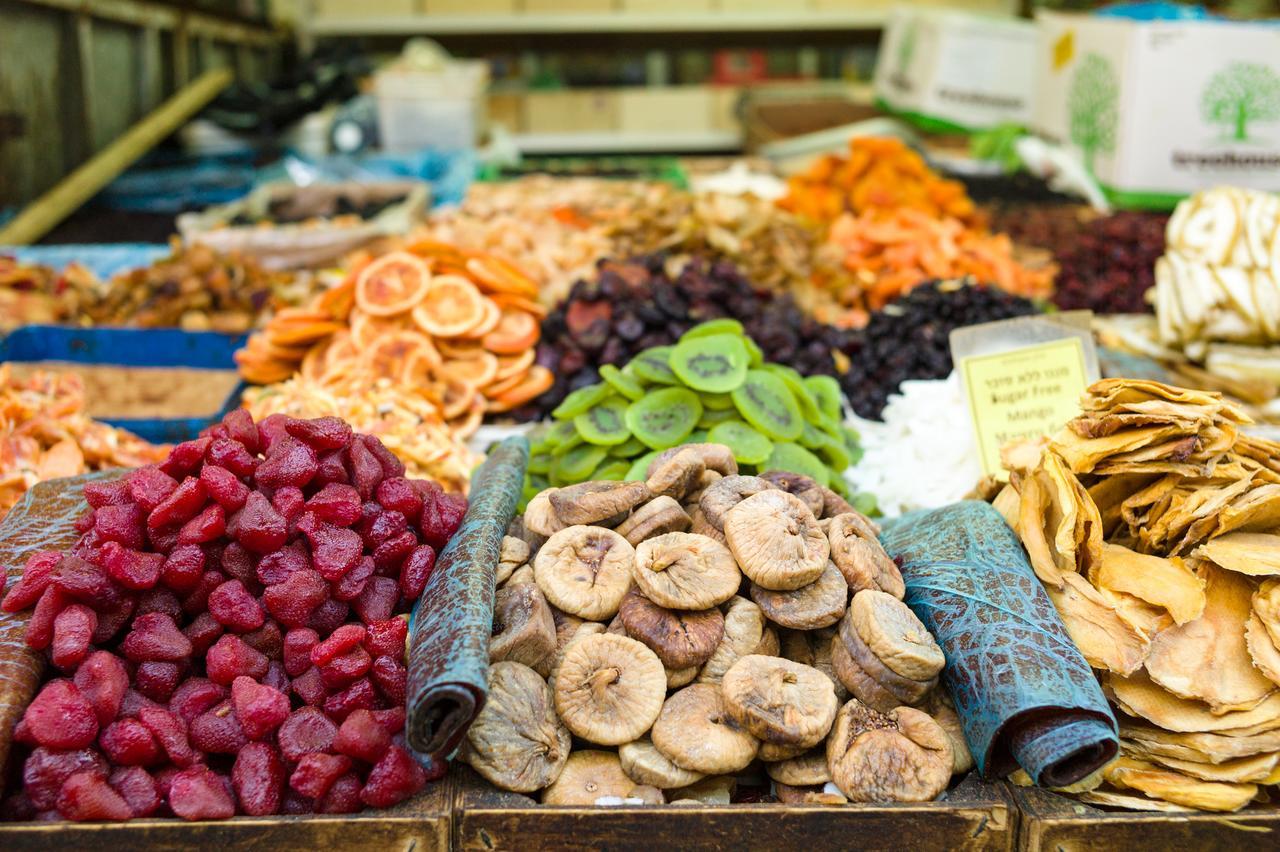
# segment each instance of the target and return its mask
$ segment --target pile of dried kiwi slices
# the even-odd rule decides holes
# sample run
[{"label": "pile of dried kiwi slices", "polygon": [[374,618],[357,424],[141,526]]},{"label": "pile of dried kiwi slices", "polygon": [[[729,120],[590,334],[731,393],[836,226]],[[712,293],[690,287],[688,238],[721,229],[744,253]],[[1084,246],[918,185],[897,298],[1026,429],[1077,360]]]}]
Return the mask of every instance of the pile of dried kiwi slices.
[{"label": "pile of dried kiwi slices", "polygon": [[[803,474],[849,498],[842,472],[861,457],[858,434],[842,423],[842,394],[836,379],[820,375],[805,377],[786,365],[765,362],[759,347],[734,319],[715,319],[691,328],[675,345],[645,349],[622,368],[606,364],[599,369],[603,381],[574,391],[551,413],[555,422],[541,426],[532,434],[532,451],[520,509],[541,490],[592,480],[642,480],[651,461],[662,451],[681,444],[709,442],[728,445],[744,474],[778,470]],[[867,494],[850,498],[861,512],[874,513],[874,500]]]}]

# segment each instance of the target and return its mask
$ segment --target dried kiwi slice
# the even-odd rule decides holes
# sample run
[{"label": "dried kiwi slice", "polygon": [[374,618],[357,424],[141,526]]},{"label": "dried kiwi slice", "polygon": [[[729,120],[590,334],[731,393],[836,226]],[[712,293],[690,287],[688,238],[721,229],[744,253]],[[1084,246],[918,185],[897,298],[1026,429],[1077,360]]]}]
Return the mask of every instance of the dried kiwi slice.
[{"label": "dried kiwi slice", "polygon": [[679,379],[695,390],[711,393],[727,393],[740,385],[745,378],[748,366],[748,354],[741,336],[734,334],[715,334],[701,337],[683,338],[675,347],[670,358],[670,366]]},{"label": "dried kiwi slice", "polygon": [[750,368],[756,368],[762,366],[765,362],[764,354],[757,343],[750,337],[744,337],[743,341],[748,353]]},{"label": "dried kiwi slice", "polygon": [[599,368],[600,377],[617,392],[630,401],[635,401],[641,399],[645,393],[644,387],[633,377],[625,374],[615,366],[611,364],[603,364]]},{"label": "dried kiwi slice", "polygon": [[771,455],[774,445],[768,438],[752,427],[737,420],[720,423],[709,431],[707,440],[712,443],[724,444],[729,447],[737,461],[741,464],[759,465],[765,462]]},{"label": "dried kiwi slice", "polygon": [[561,420],[570,419],[601,403],[615,392],[610,385],[603,383],[598,383],[581,388],[570,393],[552,412],[553,419]]},{"label": "dried kiwi slice", "polygon": [[597,445],[611,446],[625,442],[632,435],[625,420],[628,407],[626,400],[613,396],[604,402],[575,417],[573,422],[576,429],[586,442]]},{"label": "dried kiwi slice", "polygon": [[729,409],[725,410],[713,410],[706,407],[706,400],[705,395],[701,398],[704,406],[704,412],[698,423],[698,428],[706,429],[710,429],[722,423],[730,421],[740,421],[740,416],[736,410],[732,407],[732,402]]},{"label": "dried kiwi slice", "polygon": [[597,468],[592,475],[593,480],[623,481],[630,470],[630,464],[624,460],[613,460],[606,463]]},{"label": "dried kiwi slice", "polygon": [[629,436],[626,441],[609,447],[608,453],[610,457],[624,459],[630,459],[639,454],[647,452],[647,447],[633,436]]},{"label": "dried kiwi slice", "polygon": [[575,427],[573,436],[563,441],[551,449],[550,454],[554,457],[559,457],[584,443],[584,439]]},{"label": "dried kiwi slice", "polygon": [[731,393],[705,393],[700,396],[705,409],[716,411],[731,411],[735,408]]},{"label": "dried kiwi slice", "polygon": [[695,392],[683,387],[670,387],[648,393],[642,400],[630,404],[626,412],[625,421],[632,434],[648,447],[656,450],[667,449],[683,442],[693,430],[702,414],[702,406]]},{"label": "dried kiwi slice", "polygon": [[743,384],[732,392],[734,403],[744,420],[771,439],[778,441],[796,441],[803,432],[804,421],[795,398],[785,381],[771,372],[750,369]]},{"label": "dried kiwi slice", "polygon": [[633,461],[625,477],[625,481],[643,481],[647,479],[647,472],[649,464],[663,451],[657,450],[652,450],[641,455]]},{"label": "dried kiwi slice", "polygon": [[549,453],[538,453],[536,454],[531,454],[527,469],[530,474],[546,474],[550,471],[553,459]]},{"label": "dried kiwi slice", "polygon": [[798,444],[782,442],[774,444],[773,451],[767,460],[761,467],[762,471],[780,470],[803,474],[810,477],[820,484],[826,486],[830,478],[830,472],[824,463],[816,456]]},{"label": "dried kiwi slice", "polygon": [[607,455],[606,447],[589,444],[582,444],[561,455],[553,465],[551,475],[552,484],[562,486],[590,480],[594,471],[603,462]]},{"label": "dried kiwi slice", "polygon": [[823,417],[816,401],[807,388],[801,375],[791,367],[782,364],[768,363],[761,368],[772,372],[785,382],[798,403],[803,417],[808,421],[817,421]]},{"label": "dried kiwi slice", "polygon": [[577,436],[576,430],[572,423],[567,421],[559,421],[546,430],[541,437],[541,442],[549,448],[555,448],[565,441]]},{"label": "dried kiwi slice", "polygon": [[745,336],[745,329],[741,322],[732,318],[718,318],[703,322],[691,328],[680,337],[681,341],[699,337],[703,337],[721,334],[732,334],[740,337]]},{"label": "dried kiwi slice", "polygon": [[660,346],[645,350],[634,357],[631,363],[633,367],[637,378],[650,382],[671,385],[679,384],[679,379],[670,367],[670,357],[674,347],[670,346]]},{"label": "dried kiwi slice", "polygon": [[831,376],[823,375],[806,376],[803,381],[805,386],[816,402],[825,419],[834,422],[839,422],[842,418],[842,394],[837,380]]}]

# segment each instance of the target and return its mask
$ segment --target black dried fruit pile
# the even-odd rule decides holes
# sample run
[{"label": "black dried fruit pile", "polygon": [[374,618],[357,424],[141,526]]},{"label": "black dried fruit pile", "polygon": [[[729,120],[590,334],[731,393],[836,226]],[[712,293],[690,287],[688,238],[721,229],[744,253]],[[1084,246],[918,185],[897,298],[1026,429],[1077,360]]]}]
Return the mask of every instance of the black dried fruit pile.
[{"label": "black dried fruit pile", "polygon": [[789,365],[804,375],[837,374],[832,352],[847,345],[849,333],[820,323],[805,315],[790,296],[755,289],[732,262],[691,260],[673,277],[666,271],[667,257],[657,253],[627,261],[601,260],[594,280],[578,280],[566,300],[544,319],[536,361],[557,376],[554,387],[530,405],[512,413],[518,420],[541,419],[572,391],[599,382],[598,366],[605,364],[622,365],[647,348],[675,343],[690,327],[710,319],[729,317],[743,322],[747,334],[759,344],[767,361]]},{"label": "black dried fruit pile", "polygon": [[1154,265],[1164,251],[1167,216],[1159,213],[1127,211],[1100,218],[1086,225],[1069,249],[1056,255],[1060,270],[1056,283],[1055,303],[1062,309],[1090,309],[1098,313],[1149,313],[1153,309],[1144,301],[1143,294],[1154,285]]},{"label": "black dried fruit pile", "polygon": [[863,418],[879,419],[889,397],[906,380],[944,378],[953,370],[949,342],[950,331],[961,327],[1036,313],[1035,303],[996,288],[951,281],[925,283],[913,289],[871,316],[868,326],[850,333],[850,339],[842,350],[850,359],[850,369],[838,379],[855,412]]}]

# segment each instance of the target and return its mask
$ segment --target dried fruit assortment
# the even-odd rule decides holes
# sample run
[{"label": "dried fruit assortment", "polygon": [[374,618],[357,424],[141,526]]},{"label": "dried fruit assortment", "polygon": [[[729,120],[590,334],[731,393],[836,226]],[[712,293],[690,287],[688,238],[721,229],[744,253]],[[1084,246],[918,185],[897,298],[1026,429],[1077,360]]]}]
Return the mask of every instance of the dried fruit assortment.
[{"label": "dried fruit assortment", "polygon": [[828,803],[926,801],[935,798],[972,765],[953,711],[935,685],[945,659],[930,634],[901,600],[905,588],[897,567],[879,545],[876,525],[810,477],[779,471],[743,476],[728,445],[701,444],[656,456],[635,482],[586,481],[536,493],[502,545],[491,657],[489,701],[469,731],[460,757],[498,788],[539,795],[544,804],[595,805],[730,800],[738,776],[760,761],[773,783],[772,800]]},{"label": "dried fruit assortment", "polygon": [[47,652],[50,676],[28,707],[13,736],[29,749],[22,766],[23,787],[4,803],[7,815],[20,819],[116,820],[172,815],[191,820],[285,813],[352,813],[367,807],[388,807],[420,791],[427,778],[404,744],[407,613],[433,570],[436,555],[460,524],[466,500],[428,481],[406,479],[404,467],[377,438],[358,434],[336,417],[302,420],[276,415],[257,422],[238,409],[197,439],[177,445],[162,463],[140,468],[120,479],[86,485],[82,536],[73,549],[35,553],[0,606],[10,613],[33,607],[25,635],[28,647]]},{"label": "dried fruit assortment", "polygon": [[790,471],[803,474],[843,494],[846,490],[841,474],[858,456],[857,435],[843,426],[839,385],[833,377],[820,375],[804,377],[789,367],[765,361],[759,348],[736,320],[722,318],[705,322],[686,331],[674,345],[648,348],[620,368],[605,364],[599,372],[603,380],[571,392],[552,412],[555,424],[535,432],[524,497],[527,501],[550,485],[561,486],[590,479],[641,480],[652,462],[679,454],[681,445],[711,442],[729,447],[723,467]]},{"label": "dried fruit assortment", "polygon": [[1065,310],[1089,309],[1099,313],[1144,313],[1153,310],[1145,297],[1155,282],[1154,270],[1156,262],[1164,250],[1164,232],[1168,216],[1131,210],[1096,219],[1083,226],[1070,249],[1054,254],[1059,269],[1053,301]]},{"label": "dried fruit assortment", "polygon": [[339,393],[360,394],[379,381],[421,392],[435,403],[456,439],[464,439],[474,432],[486,412],[505,412],[525,404],[552,386],[551,371],[533,362],[544,310],[536,303],[537,285],[512,266],[489,256],[463,252],[445,244],[419,241],[407,251],[393,251],[360,265],[342,285],[319,296],[309,308],[281,312],[236,355],[243,377],[261,385],[285,380],[296,374]]},{"label": "dried fruit assortment", "polygon": [[100,288],[100,283],[90,269],[78,263],[72,263],[60,272],[48,266],[21,262],[12,256],[0,255],[0,325],[7,328],[30,324],[63,324],[75,322],[83,313],[87,305],[92,304]]},{"label": "dried fruit assortment", "polygon": [[808,318],[789,295],[762,291],[736,267],[725,261],[710,263],[701,259],[684,261],[658,254],[626,261],[602,261],[592,278],[576,282],[566,302],[552,311],[543,323],[537,361],[556,375],[552,389],[515,414],[522,417],[544,416],[560,404],[569,393],[601,380],[601,366],[620,367],[646,349],[672,344],[693,325],[706,320],[731,318],[741,322],[748,336],[758,343],[767,359],[792,367],[804,375],[835,375],[847,366],[837,351],[846,343],[847,333]]},{"label": "dried fruit assortment", "polygon": [[1076,644],[1100,675],[1105,690],[1119,711],[1122,758],[1106,767],[1081,798],[1106,803],[1109,796],[1126,796],[1125,807],[1158,809],[1167,804],[1230,812],[1247,806],[1266,786],[1278,784],[1280,710],[1280,508],[1280,444],[1244,434],[1248,416],[1220,396],[1146,381],[1115,379],[1095,383],[1082,400],[1082,414],[1043,444],[1006,448],[1012,483],[995,501],[1022,538],[1032,564]]},{"label": "dried fruit assortment", "polygon": [[9,364],[0,364],[0,518],[4,517],[33,484],[41,481],[120,466],[131,467],[161,460],[167,448],[154,446],[128,432],[90,419],[85,413],[84,387],[80,378],[72,372],[50,373],[36,372],[24,379],[13,378]]},{"label": "dried fruit assortment", "polygon": [[861,417],[879,420],[890,395],[896,392],[904,381],[919,379],[943,379],[952,372],[949,333],[960,327],[1033,314],[1037,310],[1033,302],[988,286],[972,285],[962,281],[937,281],[921,285],[892,302],[882,311],[875,313],[866,327],[849,333],[842,350],[849,367],[838,379],[853,409]]},{"label": "dried fruit assortment", "polygon": [[829,224],[849,212],[856,216],[891,214],[903,209],[917,211],[931,218],[952,218],[970,226],[981,225],[981,216],[959,181],[943,179],[930,169],[921,156],[899,139],[888,137],[853,137],[849,144],[849,156],[825,155],[815,160],[807,169],[788,180],[788,194],[778,202],[780,207],[816,223]]}]

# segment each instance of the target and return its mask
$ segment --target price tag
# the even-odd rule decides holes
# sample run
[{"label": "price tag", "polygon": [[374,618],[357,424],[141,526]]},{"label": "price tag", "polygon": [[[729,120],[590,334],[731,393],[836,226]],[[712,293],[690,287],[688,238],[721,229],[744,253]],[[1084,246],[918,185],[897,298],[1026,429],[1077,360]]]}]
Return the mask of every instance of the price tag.
[{"label": "price tag", "polygon": [[1000,448],[1009,441],[1055,434],[1068,420],[1078,415],[1080,397],[1090,383],[1085,348],[1079,337],[1069,336],[1057,340],[964,358],[959,361],[970,406],[980,456],[985,473],[1001,479],[1008,478],[1000,463]]}]

